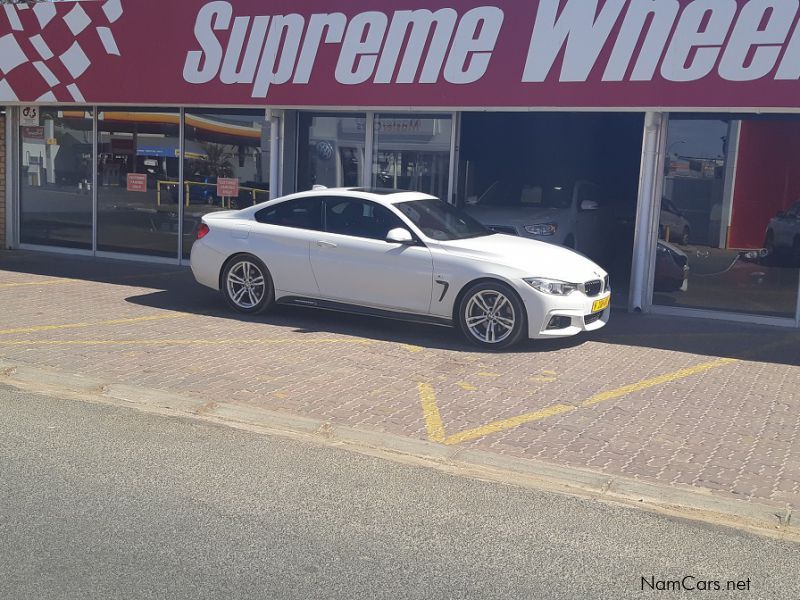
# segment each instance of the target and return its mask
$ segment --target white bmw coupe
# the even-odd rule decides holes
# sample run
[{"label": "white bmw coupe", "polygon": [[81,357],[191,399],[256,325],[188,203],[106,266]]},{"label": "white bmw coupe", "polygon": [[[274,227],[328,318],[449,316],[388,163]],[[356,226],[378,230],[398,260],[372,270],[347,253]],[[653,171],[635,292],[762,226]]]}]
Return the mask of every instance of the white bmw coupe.
[{"label": "white bmw coupe", "polygon": [[610,288],[608,276],[598,265],[571,250],[538,241],[493,232],[453,206],[426,194],[392,190],[350,188],[346,189],[322,189],[294,194],[240,210],[212,213],[204,216],[191,251],[191,266],[197,282],[220,291],[230,307],[242,313],[259,313],[275,303],[307,306],[459,327],[468,340],[486,349],[506,348],[524,338],[557,338],[602,328],[609,319]]}]

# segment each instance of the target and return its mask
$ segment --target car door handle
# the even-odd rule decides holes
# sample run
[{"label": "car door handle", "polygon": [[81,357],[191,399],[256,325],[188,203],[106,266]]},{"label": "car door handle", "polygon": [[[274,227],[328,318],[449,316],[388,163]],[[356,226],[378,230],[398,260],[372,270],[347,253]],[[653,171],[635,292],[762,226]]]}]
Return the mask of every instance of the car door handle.
[{"label": "car door handle", "polygon": [[337,244],[330,242],[320,240],[316,242],[317,246],[321,248],[336,248]]}]

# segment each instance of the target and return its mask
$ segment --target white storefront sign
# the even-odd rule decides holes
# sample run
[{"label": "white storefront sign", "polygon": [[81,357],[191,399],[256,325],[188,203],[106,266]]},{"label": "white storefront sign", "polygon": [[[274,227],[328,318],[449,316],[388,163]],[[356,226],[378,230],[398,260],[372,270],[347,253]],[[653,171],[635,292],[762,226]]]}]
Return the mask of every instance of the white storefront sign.
[{"label": "white storefront sign", "polygon": [[37,127],[40,125],[39,112],[39,108],[36,106],[22,106],[20,114],[20,125],[24,127]]}]

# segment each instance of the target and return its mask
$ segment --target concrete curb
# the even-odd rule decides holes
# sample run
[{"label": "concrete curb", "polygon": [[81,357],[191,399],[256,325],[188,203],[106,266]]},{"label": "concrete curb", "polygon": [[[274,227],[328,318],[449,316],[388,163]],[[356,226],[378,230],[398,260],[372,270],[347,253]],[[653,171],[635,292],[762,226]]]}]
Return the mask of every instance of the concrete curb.
[{"label": "concrete curb", "polygon": [[319,419],[282,413],[245,405],[223,402],[210,402],[205,399],[122,384],[110,384],[80,376],[55,372],[0,360],[0,382],[25,390],[66,398],[132,408],[155,414],[201,419],[223,425],[264,432],[326,444],[395,461],[424,465],[458,475],[518,485],[602,501],[628,505],[672,516],[737,528],[794,541],[800,541],[800,520],[793,520],[791,507],[744,501],[725,497],[703,489],[656,484],[594,471],[499,455],[485,451],[444,445],[401,436],[343,426]]}]

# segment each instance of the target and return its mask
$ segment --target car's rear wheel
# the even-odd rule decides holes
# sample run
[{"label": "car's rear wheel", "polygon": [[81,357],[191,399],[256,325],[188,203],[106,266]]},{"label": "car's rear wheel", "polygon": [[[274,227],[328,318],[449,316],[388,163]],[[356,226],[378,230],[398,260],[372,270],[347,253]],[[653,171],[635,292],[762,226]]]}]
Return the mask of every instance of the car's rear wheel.
[{"label": "car's rear wheel", "polygon": [[519,341],[524,336],[526,325],[526,315],[524,305],[512,288],[500,282],[481,282],[470,287],[462,296],[458,309],[458,321],[463,334],[470,342],[486,349],[498,350],[510,347]]},{"label": "car's rear wheel", "polygon": [[221,290],[227,304],[235,310],[242,313],[251,314],[259,313],[267,309],[272,304],[274,297],[274,288],[270,273],[262,261],[251,255],[238,255],[230,259],[223,270],[221,281]]}]

